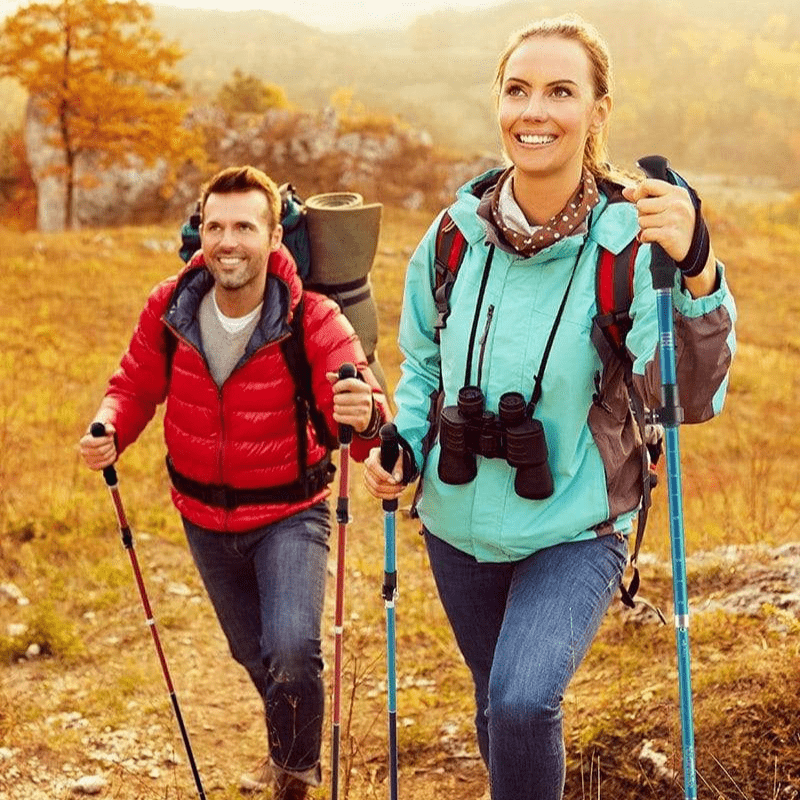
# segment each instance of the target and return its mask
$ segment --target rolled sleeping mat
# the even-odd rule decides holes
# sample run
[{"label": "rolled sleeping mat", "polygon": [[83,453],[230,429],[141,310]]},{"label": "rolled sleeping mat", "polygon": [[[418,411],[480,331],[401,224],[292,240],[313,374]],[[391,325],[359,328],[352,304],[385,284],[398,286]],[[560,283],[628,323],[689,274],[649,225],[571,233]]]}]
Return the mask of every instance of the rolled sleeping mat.
[{"label": "rolled sleeping mat", "polygon": [[335,192],[315,195],[305,200],[306,218],[311,251],[311,267],[308,283],[327,285],[348,284],[358,279],[365,278],[372,267],[379,239],[382,208],[382,203],[364,204],[361,194],[346,192]]},{"label": "rolled sleeping mat", "polygon": [[369,276],[378,246],[382,209],[382,203],[364,204],[361,194],[348,192],[334,192],[310,196],[305,202],[306,218],[311,254],[311,269],[305,284],[305,288],[327,295],[337,302],[359,337],[369,364],[385,393],[387,389],[384,372],[377,358],[378,318]]}]

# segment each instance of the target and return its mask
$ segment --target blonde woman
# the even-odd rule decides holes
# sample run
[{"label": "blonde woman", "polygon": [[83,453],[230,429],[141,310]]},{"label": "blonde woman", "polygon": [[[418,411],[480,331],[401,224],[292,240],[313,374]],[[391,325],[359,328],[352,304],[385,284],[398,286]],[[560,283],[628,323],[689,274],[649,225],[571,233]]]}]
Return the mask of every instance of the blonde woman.
[{"label": "blonde woman", "polygon": [[[445,326],[437,331],[434,254],[438,220],[433,224],[409,263],[399,337],[404,360],[395,398],[407,469],[382,470],[376,450],[366,460],[365,484],[378,499],[396,498],[417,469],[421,471],[418,511],[439,595],[475,684],[477,739],[489,771],[492,800],[556,800],[562,796],[566,771],[560,702],[622,580],[633,522],[642,501],[642,449],[620,363],[595,345],[596,273],[600,247],[618,253],[637,236],[641,242],[635,264],[632,326],[625,343],[633,361],[633,385],[651,408],[661,406],[655,300],[650,273],[650,243],[658,242],[679,265],[674,290],[679,381],[686,422],[702,422],[721,411],[734,344],[735,305],[707,237],[696,194],[659,180],[628,181],[607,163],[606,138],[612,107],[609,55],[598,32],[575,16],[541,21],[515,35],[499,59],[495,83],[498,125],[509,166],[480,176],[461,188],[448,214],[466,238],[466,252],[453,287]],[[521,399],[524,405],[522,459],[538,455],[538,466],[518,468],[511,463],[509,428],[497,450],[485,449],[499,418]],[[460,440],[461,401],[496,415],[484,439]],[[429,414],[439,422],[438,437],[426,453]]]}]

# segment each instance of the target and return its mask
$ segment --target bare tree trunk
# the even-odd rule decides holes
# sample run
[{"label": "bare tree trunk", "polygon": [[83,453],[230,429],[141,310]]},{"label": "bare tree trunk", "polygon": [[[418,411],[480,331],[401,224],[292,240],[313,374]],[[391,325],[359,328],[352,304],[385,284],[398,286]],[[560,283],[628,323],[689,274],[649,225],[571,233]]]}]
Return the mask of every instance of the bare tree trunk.
[{"label": "bare tree trunk", "polygon": [[65,187],[65,224],[68,229],[74,230],[79,227],[77,219],[74,213],[74,167],[75,157],[70,147],[67,147],[65,151],[66,166]]},{"label": "bare tree trunk", "polygon": [[62,88],[63,92],[59,108],[59,124],[64,153],[66,170],[65,181],[65,226],[68,230],[77,228],[74,216],[74,177],[75,155],[72,146],[69,121],[70,105],[70,80],[72,33],[71,22],[68,18],[65,24],[65,35],[63,57]]}]

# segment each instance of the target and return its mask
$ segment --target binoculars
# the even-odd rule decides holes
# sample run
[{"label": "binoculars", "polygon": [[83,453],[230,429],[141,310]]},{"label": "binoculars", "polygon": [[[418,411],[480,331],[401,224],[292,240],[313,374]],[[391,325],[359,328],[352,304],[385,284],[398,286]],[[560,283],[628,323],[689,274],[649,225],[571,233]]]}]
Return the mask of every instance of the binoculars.
[{"label": "binoculars", "polygon": [[457,405],[443,407],[440,417],[440,441],[441,451],[438,469],[439,478],[446,484],[463,485],[473,480],[477,473],[476,453],[488,458],[501,457],[517,470],[515,478],[515,491],[520,497],[536,500],[544,499],[552,495],[554,489],[552,476],[548,464],[548,450],[543,427],[540,421],[529,416],[524,396],[518,392],[507,392],[500,397],[497,414],[485,410],[485,397],[478,386],[464,386],[458,392]]}]

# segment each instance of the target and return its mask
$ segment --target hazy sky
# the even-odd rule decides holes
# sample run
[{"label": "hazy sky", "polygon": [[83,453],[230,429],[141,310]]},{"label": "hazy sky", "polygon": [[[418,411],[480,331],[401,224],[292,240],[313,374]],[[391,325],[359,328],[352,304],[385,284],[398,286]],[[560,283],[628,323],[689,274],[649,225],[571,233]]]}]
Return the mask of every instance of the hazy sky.
[{"label": "hazy sky", "polygon": [[[151,5],[167,5],[188,8],[209,8],[229,11],[255,9],[279,13],[321,29],[329,31],[347,31],[370,27],[380,27],[406,25],[418,15],[448,8],[476,8],[497,5],[505,0],[156,0]],[[0,16],[26,4],[26,0],[0,0]]]}]

